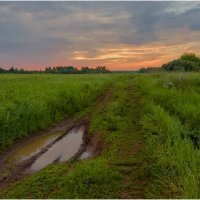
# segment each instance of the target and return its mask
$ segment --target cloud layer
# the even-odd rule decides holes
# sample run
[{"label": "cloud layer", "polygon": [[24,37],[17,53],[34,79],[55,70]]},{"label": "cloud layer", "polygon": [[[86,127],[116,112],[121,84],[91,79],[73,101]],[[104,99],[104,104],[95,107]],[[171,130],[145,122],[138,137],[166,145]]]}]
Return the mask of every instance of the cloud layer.
[{"label": "cloud layer", "polygon": [[112,69],[121,69],[128,70],[148,66],[158,66],[161,64],[177,57],[184,52],[191,51],[199,53],[200,47],[200,2],[0,2],[0,66],[8,67],[13,66],[20,66],[29,69],[36,69],[51,65],[63,65],[90,66],[105,65]]}]

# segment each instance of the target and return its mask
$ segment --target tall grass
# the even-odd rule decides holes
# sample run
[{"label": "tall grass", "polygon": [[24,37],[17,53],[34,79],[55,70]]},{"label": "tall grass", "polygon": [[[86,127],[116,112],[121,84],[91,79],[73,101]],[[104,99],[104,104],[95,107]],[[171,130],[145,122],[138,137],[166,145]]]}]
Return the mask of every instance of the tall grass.
[{"label": "tall grass", "polygon": [[115,76],[109,75],[1,75],[0,78],[0,150],[5,147],[12,144],[16,140],[44,128],[57,121],[74,113],[82,110],[98,97],[102,92],[113,80]]},{"label": "tall grass", "polygon": [[200,108],[200,95],[198,92],[198,84],[200,80],[200,74],[190,73],[192,74],[185,74],[176,73],[172,74],[158,74],[154,75],[140,76],[137,83],[139,89],[144,96],[146,104],[146,112],[142,121],[145,136],[148,146],[149,154],[153,155],[150,170],[152,177],[152,181],[147,190],[147,196],[150,198],[200,198],[200,194],[199,190],[200,184],[200,145],[199,141],[200,137],[199,131],[200,125],[200,112],[198,108]]},{"label": "tall grass", "polygon": [[[84,160],[77,162],[73,162],[61,164],[53,164],[33,175],[27,177],[5,189],[6,190],[0,192],[0,198],[62,198],[108,198],[119,198],[122,185],[123,184],[121,175],[114,165],[116,163],[128,162],[126,156],[119,156],[118,154],[119,150],[124,148],[127,149],[127,140],[133,141],[134,134],[131,134],[129,129],[132,121],[132,109],[129,95],[124,91],[128,85],[124,83],[125,76],[119,83],[117,80],[114,87],[112,87],[114,93],[102,104],[97,103],[96,107],[92,107],[90,111],[91,118],[89,130],[90,134],[99,133],[100,135],[101,141],[104,148],[99,156],[90,160]],[[129,78],[129,84],[132,82]]]}]

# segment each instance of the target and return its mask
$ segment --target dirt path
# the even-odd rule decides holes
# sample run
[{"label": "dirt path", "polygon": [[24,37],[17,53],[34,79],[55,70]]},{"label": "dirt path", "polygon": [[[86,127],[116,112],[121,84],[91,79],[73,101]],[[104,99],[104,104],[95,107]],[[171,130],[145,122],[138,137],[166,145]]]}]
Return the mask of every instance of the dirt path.
[{"label": "dirt path", "polygon": [[[0,154],[0,190],[8,186],[9,184],[21,179],[28,174],[24,173],[31,165],[36,159],[44,153],[53,145],[58,141],[62,139],[72,128],[83,125],[83,123],[87,130],[89,125],[92,112],[100,112],[102,108],[108,102],[112,95],[112,87],[108,88],[110,89],[105,90],[103,94],[96,99],[88,108],[77,116],[74,116],[70,118],[62,120],[62,121],[57,123],[53,126],[48,128],[18,142]],[[48,135],[56,131],[61,131],[65,134],[62,135],[42,149],[40,152],[26,160],[16,165],[15,164],[11,165],[5,164],[4,161],[17,150],[24,146],[24,145],[28,144],[44,135]],[[87,149],[87,144],[90,148],[91,145],[89,136],[86,129],[84,136],[84,143],[82,144],[80,149],[74,157],[70,160],[75,160],[79,159],[80,155]],[[98,142],[96,141],[94,142],[96,135],[91,140],[92,144]],[[94,148],[95,154],[99,153]],[[95,148],[94,145],[91,146]]]},{"label": "dirt path", "polygon": [[[58,172],[54,172],[54,168],[60,165],[56,165],[50,169],[44,169],[46,174],[44,175],[42,171],[32,176],[19,181],[18,184],[4,188],[6,193],[2,193],[4,198],[7,194],[10,197],[37,197],[44,198],[48,194],[50,198],[54,197],[52,191],[60,193],[61,191],[61,198],[65,198],[67,193],[69,197],[90,198],[103,198],[106,192],[106,197],[128,199],[128,198],[135,199],[141,199],[145,198],[145,189],[148,183],[148,177],[147,168],[148,166],[142,129],[140,126],[140,122],[143,115],[143,106],[142,99],[137,90],[132,79],[131,79],[113,87],[108,90],[84,111],[80,116],[80,118],[87,117],[90,129],[92,126],[93,139],[91,139],[86,148],[89,152],[93,149],[91,145],[95,144],[99,146],[99,139],[104,143],[100,145],[103,149],[100,156],[95,159],[84,162],[80,162],[66,163],[66,168],[63,164],[63,172],[58,179],[52,183],[51,177],[53,171],[56,177]],[[68,191],[69,186],[73,185],[72,182],[67,182],[70,180],[66,171],[69,163],[73,167],[71,173],[73,174],[74,186]],[[108,167],[116,176],[109,176],[101,166]],[[40,190],[39,196],[35,196],[34,192]],[[88,170],[99,169],[91,172],[90,174]],[[35,185],[35,188],[31,188],[30,184]],[[105,162],[99,166],[102,161],[102,157]],[[66,184],[65,190],[62,189]],[[117,175],[121,175],[122,179]],[[63,180],[59,178],[63,176]],[[43,182],[43,177],[46,180]],[[55,195],[56,199],[59,196]],[[114,178],[118,176],[119,179]],[[120,187],[119,189],[115,183]]]}]

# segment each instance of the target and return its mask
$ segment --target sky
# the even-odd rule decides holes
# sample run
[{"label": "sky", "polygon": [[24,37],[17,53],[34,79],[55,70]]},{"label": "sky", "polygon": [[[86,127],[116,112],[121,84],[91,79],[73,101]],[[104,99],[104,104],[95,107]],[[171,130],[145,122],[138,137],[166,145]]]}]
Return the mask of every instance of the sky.
[{"label": "sky", "polygon": [[106,66],[111,70],[134,70],[143,67],[158,67],[162,64],[177,58],[182,54],[186,52],[194,52],[199,54],[200,48],[200,2],[159,2],[154,2],[0,2],[0,66],[7,69],[12,66],[17,67],[22,67],[29,70],[43,69],[47,66],[72,65],[77,67],[90,66],[88,67],[102,66]]}]

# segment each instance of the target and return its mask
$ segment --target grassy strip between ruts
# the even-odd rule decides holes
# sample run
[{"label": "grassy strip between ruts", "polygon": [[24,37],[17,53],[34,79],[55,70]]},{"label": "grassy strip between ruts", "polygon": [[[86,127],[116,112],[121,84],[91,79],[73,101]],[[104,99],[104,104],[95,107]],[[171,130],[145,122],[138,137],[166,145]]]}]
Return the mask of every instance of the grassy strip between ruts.
[{"label": "grassy strip between ruts", "polygon": [[104,150],[100,156],[92,160],[87,160],[79,162],[51,165],[36,174],[15,183],[5,190],[1,192],[0,197],[3,198],[130,198],[144,198],[144,191],[147,181],[147,177],[146,169],[147,163],[145,162],[144,143],[139,123],[142,115],[142,102],[140,97],[134,87],[132,80],[133,76],[127,77],[115,84],[113,95],[101,109],[95,109],[91,115],[90,134],[91,134],[97,131],[101,133],[101,136],[104,142]]}]

